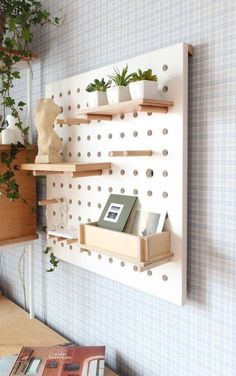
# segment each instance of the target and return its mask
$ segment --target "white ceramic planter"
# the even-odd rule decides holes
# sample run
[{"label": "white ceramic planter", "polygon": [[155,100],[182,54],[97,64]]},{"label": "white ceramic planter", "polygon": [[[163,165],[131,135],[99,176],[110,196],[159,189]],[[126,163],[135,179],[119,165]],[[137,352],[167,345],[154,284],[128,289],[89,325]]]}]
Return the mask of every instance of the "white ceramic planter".
[{"label": "white ceramic planter", "polygon": [[142,81],[131,82],[129,85],[130,94],[132,99],[137,99],[141,98],[148,99],[154,99],[158,100],[159,99],[163,99],[162,96],[161,91],[158,90],[158,83],[155,81],[142,80]]},{"label": "white ceramic planter", "polygon": [[129,89],[129,87],[127,86],[113,86],[115,87],[108,88],[107,91],[107,95],[108,103],[111,104],[128,101],[131,100]]},{"label": "white ceramic planter", "polygon": [[7,115],[6,119],[9,125],[8,124],[7,130],[12,130],[14,131],[16,136],[15,137],[15,143],[20,142],[22,144],[24,144],[24,140],[22,134],[20,130],[15,124],[17,123],[17,119],[11,115],[9,115],[11,114]]},{"label": "white ceramic planter", "polygon": [[89,107],[96,107],[108,104],[106,92],[100,91],[96,91],[92,92],[88,92],[88,101]]}]

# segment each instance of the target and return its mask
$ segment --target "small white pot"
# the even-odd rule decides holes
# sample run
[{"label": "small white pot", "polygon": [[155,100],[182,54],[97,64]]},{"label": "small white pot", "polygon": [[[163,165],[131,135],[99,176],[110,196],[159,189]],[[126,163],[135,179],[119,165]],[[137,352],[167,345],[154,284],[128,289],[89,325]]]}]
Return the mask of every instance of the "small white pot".
[{"label": "small white pot", "polygon": [[100,91],[96,91],[92,92],[88,92],[88,101],[89,107],[96,107],[108,104],[107,99],[107,97],[106,92]]},{"label": "small white pot", "polygon": [[131,100],[129,89],[129,87],[127,86],[113,86],[115,87],[108,88],[107,91],[107,95],[108,103],[111,104],[128,101]]},{"label": "small white pot", "polygon": [[130,82],[129,87],[132,100],[133,99],[137,99],[141,98],[148,99],[153,99],[157,100],[159,99],[163,99],[161,93],[158,89],[158,83],[155,81],[144,80],[140,81]]}]

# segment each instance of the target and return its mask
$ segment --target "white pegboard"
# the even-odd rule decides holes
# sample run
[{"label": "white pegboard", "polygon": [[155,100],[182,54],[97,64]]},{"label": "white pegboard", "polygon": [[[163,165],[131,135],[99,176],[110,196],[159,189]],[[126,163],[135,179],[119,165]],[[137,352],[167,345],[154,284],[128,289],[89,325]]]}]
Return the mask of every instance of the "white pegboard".
[{"label": "white pegboard", "polygon": [[[77,109],[87,108],[87,94],[85,90],[87,84],[95,79],[105,77],[113,73],[114,66],[121,69],[128,63],[130,73],[139,68],[143,70],[151,68],[158,77],[160,86],[166,89],[162,93],[163,99],[174,100],[174,105],[167,114],[153,114],[139,113],[137,117],[127,113],[122,120],[120,116],[114,116],[111,122],[92,122],[88,125],[72,126],[66,125],[54,127],[56,131],[64,141],[63,152],[64,161],[85,163],[98,162],[112,162],[112,169],[104,172],[101,176],[77,178],[72,179],[66,174],[47,176],[47,199],[64,197],[68,208],[67,229],[76,230],[80,224],[98,220],[102,210],[111,192],[116,194],[137,195],[143,208],[154,212],[164,208],[168,213],[167,229],[171,231],[171,250],[175,255],[170,262],[142,273],[135,272],[132,265],[120,262],[123,260],[113,258],[111,263],[108,256],[102,255],[99,259],[96,251],[89,255],[85,252],[80,253],[78,245],[68,245],[63,244],[53,245],[55,254],[61,259],[155,296],[180,305],[185,303],[186,297],[186,246],[187,228],[186,224],[187,206],[187,90],[188,68],[188,44],[181,43],[98,69],[46,85],[46,97],[53,97],[56,103],[64,108],[60,118],[73,117]],[[147,157],[109,157],[108,152],[114,150],[133,150],[131,149],[152,150],[154,155]],[[56,204],[47,207],[48,229],[60,224],[60,206]],[[153,170],[153,176],[148,178],[146,174],[148,169]]]}]

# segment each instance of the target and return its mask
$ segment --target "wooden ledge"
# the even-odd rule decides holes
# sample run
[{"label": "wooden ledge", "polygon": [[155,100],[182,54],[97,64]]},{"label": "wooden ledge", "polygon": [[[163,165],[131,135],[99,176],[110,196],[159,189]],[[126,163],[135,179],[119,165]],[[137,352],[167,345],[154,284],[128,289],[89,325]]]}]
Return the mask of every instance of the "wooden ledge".
[{"label": "wooden ledge", "polygon": [[18,56],[23,61],[32,61],[38,58],[38,56],[37,54],[32,52],[27,56],[23,55],[22,52],[15,50],[10,50],[6,48],[2,47],[0,47],[0,52],[3,52],[10,56]]},{"label": "wooden ledge", "polygon": [[1,240],[0,243],[0,247],[5,246],[16,244],[18,244],[32,241],[38,239],[38,234],[34,234],[32,235],[31,235],[23,237],[13,239]]}]

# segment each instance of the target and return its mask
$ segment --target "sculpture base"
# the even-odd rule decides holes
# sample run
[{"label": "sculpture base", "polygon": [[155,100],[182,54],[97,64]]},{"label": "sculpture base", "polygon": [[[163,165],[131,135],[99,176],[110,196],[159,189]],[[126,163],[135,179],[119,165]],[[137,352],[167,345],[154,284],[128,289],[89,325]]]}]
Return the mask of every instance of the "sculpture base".
[{"label": "sculpture base", "polygon": [[43,164],[52,163],[59,163],[63,162],[62,157],[60,154],[56,154],[54,155],[37,155],[35,159],[35,163],[37,164],[38,163],[45,163]]}]

